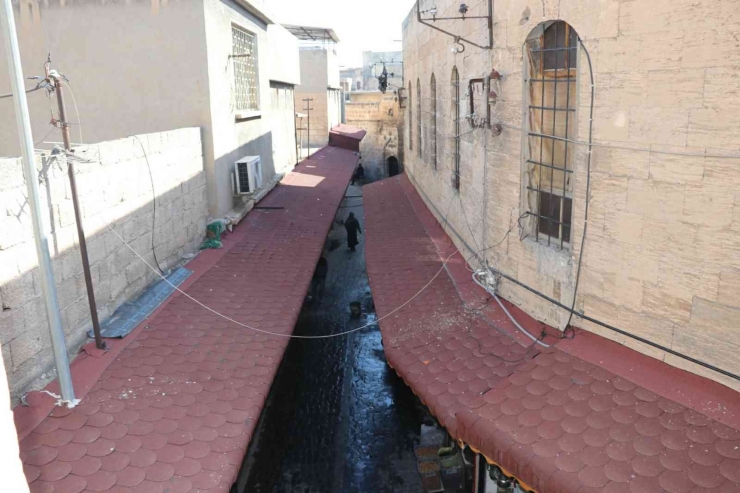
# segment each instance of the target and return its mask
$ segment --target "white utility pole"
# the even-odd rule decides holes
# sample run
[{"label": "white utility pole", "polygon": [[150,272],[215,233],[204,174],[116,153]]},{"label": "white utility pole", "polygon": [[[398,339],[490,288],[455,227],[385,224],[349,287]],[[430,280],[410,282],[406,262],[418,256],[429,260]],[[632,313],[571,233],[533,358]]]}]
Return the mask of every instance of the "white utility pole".
[{"label": "white utility pole", "polygon": [[76,402],[71,376],[64,335],[49,252],[47,234],[42,218],[38,186],[38,177],[35,162],[33,141],[17,36],[11,0],[1,0],[3,5],[0,14],[0,18],[7,54],[18,131],[21,142],[23,168],[27,188],[28,202],[32,218],[42,288],[50,331],[52,346],[63,400],[72,405]]}]

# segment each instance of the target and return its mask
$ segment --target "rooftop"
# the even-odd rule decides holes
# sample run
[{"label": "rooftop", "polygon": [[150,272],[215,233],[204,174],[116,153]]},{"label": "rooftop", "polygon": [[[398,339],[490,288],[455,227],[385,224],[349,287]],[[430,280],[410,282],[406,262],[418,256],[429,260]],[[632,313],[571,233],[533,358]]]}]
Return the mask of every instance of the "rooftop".
[{"label": "rooftop", "polygon": [[[544,341],[549,347],[535,345],[515,328],[501,308],[473,280],[463,258],[405,174],[364,187],[367,265],[388,361],[454,437],[467,444],[523,483],[524,488],[542,493],[568,492],[643,493],[740,492],[740,400],[736,391],[663,363],[591,333],[579,331],[572,341],[549,336]],[[504,304],[524,328],[536,336],[545,327],[510,304]],[[403,310],[391,314],[400,300],[413,299]]]}]

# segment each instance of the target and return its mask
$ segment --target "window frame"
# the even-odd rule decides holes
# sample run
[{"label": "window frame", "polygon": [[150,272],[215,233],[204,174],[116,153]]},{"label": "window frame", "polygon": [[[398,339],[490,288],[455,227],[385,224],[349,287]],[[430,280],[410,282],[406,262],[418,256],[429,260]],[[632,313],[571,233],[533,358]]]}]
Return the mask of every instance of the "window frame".
[{"label": "window frame", "polygon": [[[259,50],[258,35],[249,29],[232,21],[231,26],[232,37],[231,56],[230,56],[232,75],[233,100],[235,119],[241,119],[248,118],[261,115],[261,99],[259,65]],[[240,107],[240,102],[239,91],[240,81],[238,71],[238,67],[244,65],[244,70],[249,70],[246,66],[251,61],[253,73],[253,79],[252,83],[254,91],[253,97],[254,101],[253,106]],[[248,37],[251,37],[252,50],[253,56],[247,57],[236,57],[232,55],[242,54],[234,52],[238,46],[236,36],[237,33],[241,33]],[[247,86],[245,90],[248,99],[250,99],[250,88],[248,79],[244,79],[243,83]],[[244,76],[249,78],[249,73]]]},{"label": "window frame", "polygon": [[[579,50],[577,33],[568,23],[559,20],[542,23],[530,33],[524,45],[523,59],[525,84],[524,122],[528,138],[524,141],[523,178],[524,212],[531,219],[529,228],[536,242],[558,247],[561,251],[570,249],[573,237],[573,202],[575,179],[574,160],[575,149],[571,141],[576,139],[578,120],[578,66]],[[566,99],[564,108],[558,104],[558,84],[566,84]],[[555,48],[546,43],[550,28],[554,28]],[[554,188],[556,169],[562,174],[562,187]],[[546,90],[547,84],[552,84],[551,104],[547,105]],[[535,84],[541,84],[538,93],[540,98],[539,105],[535,104]],[[539,154],[533,153],[533,139],[539,139]],[[558,146],[562,147],[562,162],[556,163],[555,157],[558,153]],[[563,28],[564,47],[558,44],[560,28]],[[550,144],[549,157],[544,152],[546,138]],[[539,110],[539,131],[534,131],[536,117]],[[546,111],[552,114],[552,122],[545,120]],[[564,125],[558,122],[558,114],[564,115]],[[546,133],[546,125],[551,123],[551,134]],[[549,204],[549,212],[543,209],[543,204]],[[554,205],[553,197],[558,197],[558,205]],[[562,67],[559,57],[562,52]]]},{"label": "window frame", "polygon": [[422,117],[421,119],[422,111],[422,99],[420,79],[417,78],[417,139],[417,157],[423,160],[422,145]]},{"label": "window frame", "polygon": [[460,106],[461,102],[460,91],[460,81],[459,72],[456,66],[453,65],[451,79],[451,97],[453,121],[453,137],[454,141],[453,152],[453,169],[452,184],[454,189],[459,192],[461,186],[460,173]]},{"label": "window frame", "polygon": [[434,170],[437,170],[437,103],[436,80],[434,73],[432,73],[430,81],[430,103],[431,125],[430,133],[431,141],[431,159]]},{"label": "window frame", "polygon": [[409,151],[413,151],[413,101],[412,84],[409,80],[408,89],[408,103],[407,103],[409,119],[408,139],[409,145],[408,143]]}]

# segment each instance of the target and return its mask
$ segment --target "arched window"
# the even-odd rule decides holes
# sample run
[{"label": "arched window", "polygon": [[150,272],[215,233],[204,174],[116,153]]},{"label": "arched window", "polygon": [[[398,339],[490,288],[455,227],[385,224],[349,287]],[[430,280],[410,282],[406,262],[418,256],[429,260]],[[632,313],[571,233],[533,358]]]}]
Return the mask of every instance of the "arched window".
[{"label": "arched window", "polygon": [[422,120],[421,89],[421,85],[419,80],[417,77],[417,156],[422,159]]},{"label": "arched window", "polygon": [[408,134],[409,150],[413,150],[413,112],[412,85],[409,80],[408,95],[408,113],[409,117],[408,124]]},{"label": "arched window", "polygon": [[430,148],[431,152],[431,161],[435,171],[437,167],[437,106],[436,83],[435,75],[432,73],[430,85],[430,103],[431,123],[430,132],[431,144]]},{"label": "arched window", "polygon": [[531,223],[532,233],[536,239],[561,248],[570,245],[571,235],[573,187],[573,145],[569,140],[574,140],[576,127],[578,34],[564,21],[552,21],[541,24],[532,31],[526,40],[525,75],[528,87],[528,113],[524,123],[528,129],[528,145],[524,163],[526,180],[527,212],[532,219]]},{"label": "arched window", "polygon": [[451,93],[453,124],[454,150],[453,159],[453,173],[452,182],[455,190],[460,190],[460,89],[459,74],[457,68],[453,66],[451,81]]}]

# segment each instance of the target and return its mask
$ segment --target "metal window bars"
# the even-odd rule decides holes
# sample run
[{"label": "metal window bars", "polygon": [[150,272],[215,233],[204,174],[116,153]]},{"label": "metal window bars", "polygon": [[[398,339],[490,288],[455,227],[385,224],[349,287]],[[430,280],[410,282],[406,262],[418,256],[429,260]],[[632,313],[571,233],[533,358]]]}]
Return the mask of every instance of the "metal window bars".
[{"label": "metal window bars", "polygon": [[[408,101],[407,108],[408,106],[409,124],[408,132],[409,150],[413,150],[413,116],[412,85],[410,80],[408,86]],[[419,119],[422,115],[418,115]]]},{"label": "metal window bars", "polygon": [[454,137],[453,172],[452,183],[455,190],[460,190],[460,98],[459,75],[457,68],[453,66],[451,81],[452,100],[453,108]]},{"label": "metal window bars", "polygon": [[236,110],[259,110],[257,74],[257,64],[256,41],[255,36],[237,27],[232,25],[232,56],[230,57],[233,64],[235,87],[235,104]]},{"label": "metal window bars", "polygon": [[422,120],[421,116],[422,112],[422,108],[421,87],[420,81],[417,77],[417,156],[422,159]]},{"label": "metal window bars", "polygon": [[431,140],[431,158],[434,170],[437,170],[437,106],[436,83],[436,79],[433,73],[431,77],[430,88],[431,120],[431,130],[430,134]]},{"label": "metal window bars", "polygon": [[[536,202],[535,210],[528,210],[526,214],[535,218],[535,237],[538,242],[542,234],[547,240],[547,246],[558,242],[561,249],[570,242],[572,215],[572,199],[570,187],[573,170],[569,169],[570,135],[574,128],[569,118],[575,113],[575,94],[571,98],[571,91],[575,92],[577,77],[577,34],[566,22],[556,21],[549,25],[536,40],[528,42],[529,61],[532,72],[528,81],[530,99],[540,96],[539,104],[529,104],[529,157],[526,161],[531,172],[531,180],[537,187],[527,186],[527,190],[533,194]],[[559,89],[565,88],[565,104],[558,103]],[[539,132],[532,131],[532,124],[536,122],[539,115]],[[539,159],[535,155],[536,139],[539,139]],[[546,112],[552,113],[552,121],[545,120]],[[550,132],[546,131],[545,124],[551,124]],[[554,186],[558,180],[562,182],[561,187]],[[540,84],[540,90],[536,91],[536,84]],[[538,42],[540,46],[531,46]]]}]

